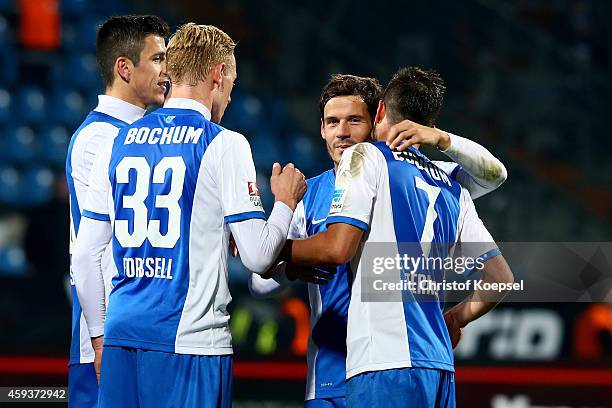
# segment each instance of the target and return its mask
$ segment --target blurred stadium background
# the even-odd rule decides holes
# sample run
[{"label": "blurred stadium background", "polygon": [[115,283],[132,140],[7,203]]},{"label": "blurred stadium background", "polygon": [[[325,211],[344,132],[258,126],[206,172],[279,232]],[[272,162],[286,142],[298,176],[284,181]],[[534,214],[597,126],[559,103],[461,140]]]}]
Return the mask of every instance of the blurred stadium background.
[{"label": "blurred stadium background", "polygon": [[[68,266],[68,204],[63,165],[69,138],[101,92],[94,56],[96,27],[106,16],[129,13],[159,14],[174,27],[186,20],[217,25],[240,42],[237,51],[239,77],[223,125],[246,134],[251,143],[265,206],[273,206],[267,181],[273,161],[293,161],[310,177],[332,166],[319,135],[318,94],[330,74],[340,72],[376,76],[384,84],[399,66],[414,65],[437,69],[447,81],[447,94],[438,126],[483,143],[507,165],[510,178],[499,190],[477,201],[478,210],[494,236],[501,241],[609,241],[612,230],[612,133],[606,123],[612,104],[612,3],[605,1],[557,0],[470,0],[462,2],[395,2],[234,0],[222,2],[206,0],[145,1],[141,0],[0,0],[0,385],[66,385],[71,312],[65,289]],[[468,329],[457,355],[457,388],[459,407],[525,408],[533,406],[594,407],[612,406],[612,306],[585,303],[504,305]],[[278,300],[256,301],[247,294],[246,273],[239,261],[232,261],[232,324],[236,356],[235,406],[301,406],[304,390],[306,341],[309,329],[306,291],[297,284]]]}]

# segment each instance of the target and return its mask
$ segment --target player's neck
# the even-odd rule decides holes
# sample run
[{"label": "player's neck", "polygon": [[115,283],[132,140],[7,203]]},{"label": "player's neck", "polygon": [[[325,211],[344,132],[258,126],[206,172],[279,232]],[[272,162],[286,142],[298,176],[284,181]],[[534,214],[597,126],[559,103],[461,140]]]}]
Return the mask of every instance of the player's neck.
[{"label": "player's neck", "polygon": [[195,87],[184,85],[173,85],[170,94],[168,95],[168,99],[173,98],[180,98],[191,99],[196,101],[204,105],[210,111],[212,111],[212,102],[213,98],[211,93],[203,93],[199,87]]},{"label": "player's neck", "polygon": [[139,107],[143,109],[147,108],[146,104],[139,100],[128,87],[123,89],[121,87],[113,86],[105,90],[105,95],[114,97]]}]

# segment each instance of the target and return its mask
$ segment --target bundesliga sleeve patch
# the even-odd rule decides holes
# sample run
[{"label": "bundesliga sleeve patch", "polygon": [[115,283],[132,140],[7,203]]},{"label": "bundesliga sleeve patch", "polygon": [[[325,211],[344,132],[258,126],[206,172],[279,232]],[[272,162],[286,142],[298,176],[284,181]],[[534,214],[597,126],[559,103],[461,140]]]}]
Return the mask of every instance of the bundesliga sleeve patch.
[{"label": "bundesliga sleeve patch", "polygon": [[258,187],[256,182],[248,182],[248,188],[249,198],[252,204],[256,207],[262,207],[262,205],[261,201]]},{"label": "bundesliga sleeve patch", "polygon": [[259,190],[256,182],[248,182],[248,187],[249,195],[252,196],[259,196]]},{"label": "bundesliga sleeve patch", "polygon": [[342,211],[345,199],[346,194],[346,189],[352,181],[353,176],[350,168],[347,168],[347,164],[351,162],[341,162],[340,168],[338,172],[339,173],[336,179],[336,187],[333,194],[331,206],[329,214],[336,214]]},{"label": "bundesliga sleeve patch", "polygon": [[336,189],[334,192],[331,205],[330,214],[332,214],[339,213],[342,209],[344,203],[345,195],[345,189]]}]

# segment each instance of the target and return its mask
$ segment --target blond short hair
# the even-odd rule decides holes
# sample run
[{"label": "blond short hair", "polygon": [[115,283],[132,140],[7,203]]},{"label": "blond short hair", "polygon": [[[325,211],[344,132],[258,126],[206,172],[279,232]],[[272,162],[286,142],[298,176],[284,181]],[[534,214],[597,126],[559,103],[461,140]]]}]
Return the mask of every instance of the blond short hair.
[{"label": "blond short hair", "polygon": [[223,31],[213,25],[198,25],[194,23],[186,23],[179,28],[169,41],[167,49],[167,69],[173,84],[194,86],[205,78],[214,66],[221,63],[230,64],[236,43]]}]

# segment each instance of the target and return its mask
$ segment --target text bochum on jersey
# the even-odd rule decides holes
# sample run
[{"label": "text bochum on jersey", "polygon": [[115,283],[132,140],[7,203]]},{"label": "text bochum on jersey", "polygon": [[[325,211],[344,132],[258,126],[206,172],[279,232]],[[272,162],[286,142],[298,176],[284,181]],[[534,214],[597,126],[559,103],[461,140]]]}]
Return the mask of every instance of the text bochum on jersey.
[{"label": "text bochum on jersey", "polygon": [[[172,144],[190,143],[197,144],[203,132],[203,128],[196,128],[192,126],[173,126],[169,127],[163,127],[150,128],[146,127],[134,128],[129,129],[125,138],[124,145],[128,145],[133,143],[140,144],[159,144],[163,145]],[[173,117],[169,116],[166,120],[172,121]]]}]

